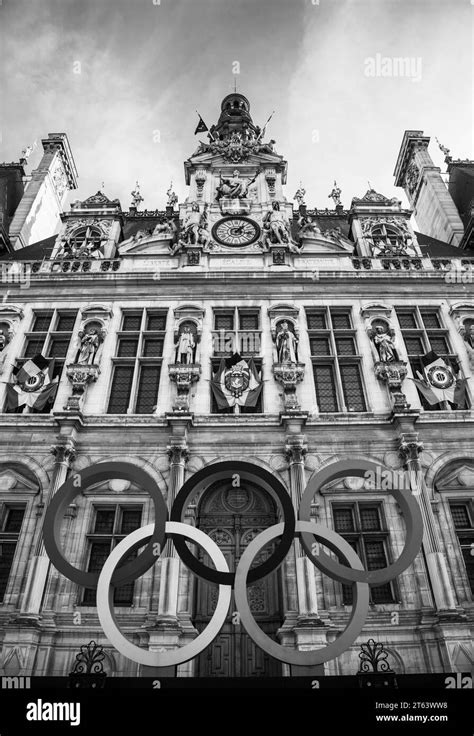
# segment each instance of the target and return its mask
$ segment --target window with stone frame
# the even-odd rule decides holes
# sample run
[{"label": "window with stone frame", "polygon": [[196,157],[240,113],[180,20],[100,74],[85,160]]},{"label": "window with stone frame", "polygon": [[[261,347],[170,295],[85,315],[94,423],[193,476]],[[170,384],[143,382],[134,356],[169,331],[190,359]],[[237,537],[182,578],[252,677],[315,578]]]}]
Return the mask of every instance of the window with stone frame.
[{"label": "window with stone frame", "polygon": [[[335,531],[341,535],[351,546],[356,552],[367,570],[375,570],[383,568],[389,564],[387,550],[389,535],[383,515],[382,504],[370,502],[359,502],[351,503],[340,502],[331,504]],[[395,603],[395,596],[392,582],[370,588],[370,599],[373,604]],[[341,584],[343,605],[351,605],[353,598],[353,589],[352,585]]]},{"label": "window with stone frame", "polygon": [[[418,379],[424,376],[421,356],[433,351],[451,367],[455,375],[459,376],[460,367],[458,357],[451,347],[448,329],[444,326],[440,312],[437,307],[417,307],[396,307],[396,312],[414,378]],[[447,406],[441,403],[430,405],[424,396],[418,391],[421,404],[426,411],[435,411],[456,408],[456,404],[446,401]]]},{"label": "window with stone frame", "polygon": [[[26,333],[23,349],[16,362],[18,368],[38,354],[50,360],[54,359],[51,375],[53,379],[57,377],[61,380],[66,359],[75,327],[77,315],[77,310],[59,309],[52,309],[48,310],[39,310],[34,312],[31,330]],[[50,413],[52,402],[48,402],[42,409],[30,409],[30,413]],[[25,406],[20,406],[12,413],[22,413]]]},{"label": "window with stone frame", "polygon": [[98,227],[90,226],[76,228],[70,235],[64,247],[64,255],[73,257],[84,256],[94,256],[92,257],[102,256],[102,244],[105,239],[104,236]]},{"label": "window with stone frame", "polygon": [[375,256],[392,255],[413,255],[413,251],[409,249],[412,244],[412,240],[407,233],[402,232],[399,228],[384,223],[380,223],[372,228],[370,235],[373,247],[373,253]]},{"label": "window with stone frame", "polygon": [[455,528],[466,570],[466,574],[472,595],[474,599],[474,504],[472,500],[452,500],[450,504],[451,517]]},{"label": "window with stone frame", "polygon": [[113,367],[107,414],[152,414],[156,409],[157,405],[167,318],[167,310],[137,309],[137,310],[123,310],[121,329],[118,333]]},{"label": "window with stone frame", "polygon": [[214,309],[213,318],[214,322],[212,335],[214,356],[230,357],[234,353],[238,353],[243,356],[261,356],[261,348],[260,308],[247,308],[231,307]]},{"label": "window with stone frame", "polygon": [[[246,360],[253,359],[257,372],[261,375],[262,370],[261,343],[260,308],[249,308],[231,307],[229,308],[215,308],[213,315],[213,358],[211,362],[212,376],[219,370],[221,360],[217,356],[224,358],[230,358],[234,353],[238,353]],[[225,414],[242,413],[263,413],[263,388],[259,396],[255,407],[243,406],[220,409],[211,390],[211,413]]]},{"label": "window with stone frame", "polygon": [[12,504],[8,503],[0,507],[0,601],[3,600],[6,592],[18,542],[25,513],[26,505]]},{"label": "window with stone frame", "polygon": [[348,412],[366,412],[367,408],[361,365],[362,357],[359,353],[355,331],[352,322],[351,308],[312,308],[306,307],[306,314],[311,357],[316,393],[317,404],[320,412],[325,413]]},{"label": "window with stone frame", "polygon": [[[87,571],[97,573],[101,571],[106,560],[113,548],[130,533],[141,526],[143,506],[130,504],[124,505],[104,505],[95,505],[91,529],[87,537]],[[133,582],[114,588],[114,606],[121,607],[131,606],[133,602],[134,586]],[[82,605],[91,606],[96,606],[96,591],[92,589],[84,589],[82,599]],[[136,558],[137,551],[131,553],[122,561],[121,566]]]}]

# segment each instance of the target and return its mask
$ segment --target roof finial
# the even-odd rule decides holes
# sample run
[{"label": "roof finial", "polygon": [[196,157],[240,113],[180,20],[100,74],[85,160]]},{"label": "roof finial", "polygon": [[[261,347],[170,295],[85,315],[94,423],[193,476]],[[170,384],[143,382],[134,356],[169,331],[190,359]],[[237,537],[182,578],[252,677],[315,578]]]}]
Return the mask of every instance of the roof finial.
[{"label": "roof finial", "polygon": [[367,182],[368,180],[369,191],[374,191],[370,181],[368,179]]},{"label": "roof finial", "polygon": [[440,150],[444,153],[445,157],[445,162],[447,163],[453,160],[450,154],[450,149],[449,149],[445,146],[441,144],[437,137],[436,136],[436,140],[438,144]]},{"label": "roof finial", "polygon": [[331,192],[328,196],[328,198],[332,198],[336,207],[341,207],[341,195],[342,191],[337,185],[336,180],[334,180],[334,186]]},{"label": "roof finial", "polygon": [[135,190],[131,192],[132,200],[132,207],[137,208],[144,199],[141,195],[139,182],[137,180]]}]

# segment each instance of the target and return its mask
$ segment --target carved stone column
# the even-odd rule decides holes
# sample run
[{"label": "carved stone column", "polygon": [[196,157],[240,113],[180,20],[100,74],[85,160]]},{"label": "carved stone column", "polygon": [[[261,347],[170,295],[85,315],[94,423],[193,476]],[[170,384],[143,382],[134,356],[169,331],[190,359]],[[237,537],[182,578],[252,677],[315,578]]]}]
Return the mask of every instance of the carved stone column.
[{"label": "carved stone column", "polygon": [[401,432],[399,451],[400,457],[404,460],[411,487],[419,502],[424,524],[423,545],[429,578],[431,582],[436,608],[440,611],[447,611],[454,612],[456,608],[456,601],[449,575],[440,535],[433,513],[429,491],[425,482],[420,461],[419,455],[423,449],[423,444],[419,441],[417,432]]},{"label": "carved stone column", "polygon": [[[47,580],[50,562],[44,546],[43,533],[44,515],[41,528],[36,544],[34,555],[30,563],[25,591],[22,602],[21,613],[34,616],[39,615]],[[59,443],[51,447],[51,452],[55,458],[55,463],[52,480],[48,495],[44,504],[44,514],[52,498],[56,492],[65,481],[70,467],[76,456],[75,440],[69,439],[60,439]]]},{"label": "carved stone column", "polygon": [[[161,577],[158,610],[158,619],[164,622],[177,621],[178,590],[180,561],[171,540],[167,540],[161,558]],[[173,438],[167,449],[170,463],[170,473],[168,495],[168,509],[170,510],[179,489],[184,481],[185,465],[189,456],[186,444],[186,437]]]},{"label": "carved stone column", "polygon": [[[294,544],[295,550],[299,615],[299,620],[311,619],[321,625],[318,613],[316,584],[313,565],[302,549],[299,540],[295,540]],[[307,447],[304,441],[304,435],[296,435],[288,436],[285,450],[290,472],[290,487],[294,508],[297,513],[306,483],[304,469],[304,458],[307,451]]]}]

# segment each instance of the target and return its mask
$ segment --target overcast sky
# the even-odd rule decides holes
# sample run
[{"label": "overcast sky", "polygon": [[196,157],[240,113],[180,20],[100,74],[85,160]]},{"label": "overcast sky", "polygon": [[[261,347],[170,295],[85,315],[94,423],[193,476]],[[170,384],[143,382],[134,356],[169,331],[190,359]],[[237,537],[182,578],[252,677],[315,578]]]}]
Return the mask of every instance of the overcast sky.
[{"label": "overcast sky", "polygon": [[[348,207],[353,196],[362,196],[370,184],[379,192],[404,199],[401,191],[393,186],[393,171],[404,129],[421,129],[433,138],[429,149],[436,164],[445,167],[434,136],[450,148],[454,157],[473,157],[473,50],[474,0],[319,0],[238,0],[0,0],[1,108],[0,160],[18,160],[21,149],[37,140],[27,172],[35,168],[41,156],[41,138],[52,132],[67,132],[79,174],[79,188],[69,199],[84,198],[103,187],[107,196],[120,198],[123,209],[130,205],[130,192],[139,179],[146,209],[163,208],[171,178],[181,201],[186,195],[182,165],[206,134],[194,136],[198,109],[208,126],[217,121],[221,100],[234,86],[249,98],[254,122],[262,126],[272,110],[276,110],[266,137],[276,139],[276,150],[289,161],[287,197],[292,198],[301,179],[306,189],[308,206],[333,206],[328,196],[335,178],[342,189],[342,203]],[[385,58],[408,58],[411,72],[406,76],[369,76],[372,61]]]}]

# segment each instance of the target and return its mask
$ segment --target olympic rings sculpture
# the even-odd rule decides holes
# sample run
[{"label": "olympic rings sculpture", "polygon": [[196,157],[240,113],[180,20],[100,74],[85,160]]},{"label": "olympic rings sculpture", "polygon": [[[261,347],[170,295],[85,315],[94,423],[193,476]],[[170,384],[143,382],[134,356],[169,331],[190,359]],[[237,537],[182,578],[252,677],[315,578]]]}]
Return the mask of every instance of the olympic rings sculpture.
[{"label": "olympic rings sculpture", "polygon": [[[400,506],[406,525],[405,545],[398,559],[384,568],[373,571],[366,570],[357,554],[345,539],[335,532],[310,520],[311,503],[315,494],[327,483],[346,476],[364,477],[367,472],[386,471],[383,465],[372,461],[340,460],[315,473],[311,478],[302,496],[297,521],[289,494],[279,480],[268,471],[250,463],[227,461],[203,468],[186,481],[179,491],[172,506],[169,521],[167,507],[157,483],[143,469],[120,462],[100,463],[72,475],[56,492],[46,512],[44,528],[44,545],[53,565],[64,575],[79,586],[97,589],[97,611],[104,633],[117,650],[133,661],[147,666],[164,667],[181,664],[192,659],[207,647],[218,634],[226,619],[233,589],[241,623],[257,645],[272,657],[291,665],[308,666],[318,665],[337,657],[350,647],[362,630],[369,607],[369,587],[390,581],[411,565],[421,548],[423,533],[422,515],[418,504],[411,492],[391,487],[390,491]],[[260,629],[250,610],[247,594],[247,585],[269,574],[281,565],[297,535],[306,553],[316,567],[341,583],[352,584],[354,593],[353,609],[347,626],[334,642],[317,650],[299,651],[278,644]],[[208,625],[193,641],[178,649],[158,652],[146,650],[131,643],[119,629],[113,608],[113,588],[135,580],[154,564],[170,536],[182,561],[200,578],[219,585],[217,606]],[[134,481],[150,494],[155,507],[155,522],[132,532],[112,550],[100,573],[89,573],[72,566],[60,552],[60,529],[65,510],[77,494],[94,485],[114,478]],[[182,522],[190,498],[216,481],[229,478],[235,474],[246,480],[254,480],[278,502],[284,521],[262,531],[247,546],[234,572],[230,571],[222,552],[213,540],[202,531]],[[201,563],[186,545],[185,538],[197,543],[211,558],[215,569]],[[268,543],[277,538],[281,539],[272,554],[261,564],[251,569],[252,561]],[[120,567],[121,563],[131,552],[144,547],[134,560]],[[336,554],[341,562],[321,550],[321,543]]]}]

